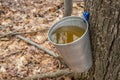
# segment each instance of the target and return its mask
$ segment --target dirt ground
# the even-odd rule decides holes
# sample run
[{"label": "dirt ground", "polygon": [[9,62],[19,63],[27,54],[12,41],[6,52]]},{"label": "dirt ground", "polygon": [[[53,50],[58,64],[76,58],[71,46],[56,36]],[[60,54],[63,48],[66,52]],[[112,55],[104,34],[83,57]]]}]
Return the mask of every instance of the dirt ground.
[{"label": "dirt ground", "polygon": [[[63,0],[0,0],[0,80],[16,80],[21,79],[25,77],[30,76],[37,74],[43,73],[51,71],[56,70],[59,68],[59,61],[50,56],[43,51],[29,44],[28,44],[22,40],[21,40],[14,36],[16,35],[8,35],[4,37],[1,37],[4,35],[10,33],[10,31],[11,31],[17,34],[18,33],[23,36],[30,39],[40,45],[41,45],[46,48],[55,52],[57,52],[56,51],[53,45],[48,41],[47,36],[47,32],[49,28],[50,27],[57,21],[61,19],[63,15],[64,8],[63,4]],[[80,16],[84,9],[84,5],[83,2],[74,2],[73,11],[72,15],[79,16]],[[45,30],[43,31],[39,32],[41,31],[39,30]]]}]

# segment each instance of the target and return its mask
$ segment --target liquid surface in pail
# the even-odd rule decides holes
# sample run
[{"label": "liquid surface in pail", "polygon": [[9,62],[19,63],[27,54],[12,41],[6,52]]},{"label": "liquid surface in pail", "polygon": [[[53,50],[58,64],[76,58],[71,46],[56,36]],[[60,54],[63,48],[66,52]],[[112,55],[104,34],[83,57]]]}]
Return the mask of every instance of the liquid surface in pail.
[{"label": "liquid surface in pail", "polygon": [[84,34],[85,30],[84,29],[77,26],[63,26],[59,28],[52,33],[51,38],[51,39],[54,43],[61,44],[69,43],[79,38]]}]

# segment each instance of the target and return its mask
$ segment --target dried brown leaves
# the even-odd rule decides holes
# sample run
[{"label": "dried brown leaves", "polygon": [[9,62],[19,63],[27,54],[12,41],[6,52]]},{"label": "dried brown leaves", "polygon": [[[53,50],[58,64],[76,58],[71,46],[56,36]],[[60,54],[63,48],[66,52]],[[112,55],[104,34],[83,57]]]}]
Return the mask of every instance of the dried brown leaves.
[{"label": "dried brown leaves", "polygon": [[[1,0],[0,3],[0,36],[1,36],[11,31],[18,30],[15,32],[27,32],[36,31],[48,28],[49,27],[57,21],[62,18],[63,12],[63,1],[59,0]],[[33,46],[30,45],[21,40],[17,39],[13,36],[13,37],[9,35],[9,36],[2,38],[0,38],[0,80],[12,80],[17,79],[17,80],[34,74],[38,74],[43,72],[47,72],[53,70],[53,69],[57,69],[58,63],[56,63],[56,60],[52,57],[46,54],[42,54],[45,53],[41,50],[39,50]],[[53,45],[52,44],[48,42],[47,37],[47,30],[43,32],[37,32],[30,34],[23,34],[23,36],[24,36],[47,48],[56,52]],[[73,15],[78,15],[82,8],[80,8],[76,5],[74,6],[75,10],[78,10],[74,13],[73,11]],[[79,12],[77,11],[80,10]]]}]

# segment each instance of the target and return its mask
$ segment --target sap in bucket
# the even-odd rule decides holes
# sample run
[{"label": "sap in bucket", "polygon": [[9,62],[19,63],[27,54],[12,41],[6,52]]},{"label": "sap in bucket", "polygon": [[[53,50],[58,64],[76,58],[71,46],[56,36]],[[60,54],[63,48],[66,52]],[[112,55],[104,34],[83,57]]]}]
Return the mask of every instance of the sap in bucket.
[{"label": "sap in bucket", "polygon": [[[72,70],[76,72],[80,72],[80,73],[88,70],[92,65],[92,61],[91,48],[89,38],[88,26],[88,22],[84,19],[80,17],[68,16],[70,17],[66,17],[62,19],[56,23],[49,29],[48,33],[48,37],[49,41],[53,43],[54,44],[56,48],[59,52],[63,59],[66,63]],[[78,27],[75,29],[74,31],[74,27]],[[83,30],[83,32],[80,32],[81,31]],[[77,33],[79,32],[82,34]],[[73,37],[74,35],[75,37],[75,38]],[[59,30],[61,29],[62,31]],[[70,31],[73,30],[72,32]],[[76,33],[75,31],[76,29]],[[72,40],[71,38],[72,36]]]}]

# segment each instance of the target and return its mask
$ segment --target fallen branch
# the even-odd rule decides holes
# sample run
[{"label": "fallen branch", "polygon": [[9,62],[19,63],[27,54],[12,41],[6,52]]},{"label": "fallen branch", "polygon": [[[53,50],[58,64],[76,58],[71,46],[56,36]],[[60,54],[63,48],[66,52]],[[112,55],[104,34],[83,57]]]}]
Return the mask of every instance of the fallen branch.
[{"label": "fallen branch", "polygon": [[59,77],[64,75],[68,75],[72,73],[72,71],[68,69],[62,69],[64,70],[60,70],[48,72],[40,74],[33,75],[25,78],[25,80],[37,79],[46,78],[50,78]]},{"label": "fallen branch", "polygon": [[44,51],[50,55],[56,58],[58,58],[59,57],[57,53],[54,53],[54,52],[47,49],[41,46],[27,38],[24,37],[20,35],[16,35],[17,38],[21,39],[30,44]]},{"label": "fallen branch", "polygon": [[12,31],[7,32],[7,33],[2,35],[1,37],[0,35],[0,38],[2,38],[9,35],[14,33],[23,28],[20,28]]},{"label": "fallen branch", "polygon": [[28,32],[16,32],[19,30],[10,31],[7,33],[2,35],[1,33],[0,38],[7,36],[10,36],[23,34],[29,34],[39,32],[43,32],[49,29],[47,27],[46,29],[34,31]]},{"label": "fallen branch", "polygon": [[0,38],[2,38],[9,35],[18,31],[19,30],[13,30],[15,31],[10,31],[5,34],[1,35]]},{"label": "fallen branch", "polygon": [[0,55],[1,56],[0,59],[4,59],[16,54],[21,52],[23,50],[18,50],[16,51],[9,53],[11,54],[4,55]]},{"label": "fallen branch", "polygon": [[38,48],[39,49],[43,50],[44,51],[48,54],[54,57],[54,58],[58,58],[56,59],[61,60],[59,61],[67,67],[67,65],[63,60],[58,54],[53,52],[53,51],[47,49],[36,43],[27,38],[24,37],[20,35],[16,35],[16,37],[34,46]]}]

